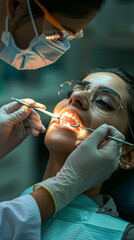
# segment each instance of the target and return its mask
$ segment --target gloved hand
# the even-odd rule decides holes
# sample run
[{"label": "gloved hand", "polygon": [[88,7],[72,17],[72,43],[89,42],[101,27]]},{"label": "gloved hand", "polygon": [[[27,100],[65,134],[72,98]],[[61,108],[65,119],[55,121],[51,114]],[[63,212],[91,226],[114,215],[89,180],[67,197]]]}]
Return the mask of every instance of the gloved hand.
[{"label": "gloved hand", "polygon": [[[55,212],[59,211],[81,193],[85,191],[101,184],[104,180],[108,179],[113,172],[117,169],[120,159],[122,148],[122,144],[114,140],[109,139],[104,141],[104,137],[108,134],[114,137],[116,137],[124,140],[124,136],[118,130],[111,126],[104,124],[97,129],[84,141],[69,155],[64,165],[61,169],[56,176],[43,181],[43,182],[34,186],[34,190],[41,186],[48,190],[52,197],[55,205]],[[99,143],[103,140],[102,144]]]},{"label": "gloved hand", "polygon": [[[8,103],[10,104],[5,105],[0,108],[0,159],[3,157],[18,145],[30,134],[32,134],[35,136],[39,135],[40,132],[44,133],[46,129],[45,128],[41,122],[39,114],[34,111],[34,110],[23,105],[23,107],[20,103],[14,102]],[[38,103],[35,103],[34,100],[30,99],[23,99],[23,101],[24,101],[30,105],[34,106],[38,106]],[[44,108],[46,107],[43,104]],[[40,108],[40,103],[39,106]]]}]

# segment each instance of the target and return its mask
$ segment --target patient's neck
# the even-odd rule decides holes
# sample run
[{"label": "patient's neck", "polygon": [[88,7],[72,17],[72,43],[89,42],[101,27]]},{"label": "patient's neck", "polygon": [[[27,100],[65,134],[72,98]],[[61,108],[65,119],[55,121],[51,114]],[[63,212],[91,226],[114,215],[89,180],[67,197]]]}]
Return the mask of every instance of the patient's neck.
[{"label": "patient's neck", "polygon": [[43,180],[44,180],[51,177],[55,176],[60,170],[64,164],[69,154],[65,153],[65,154],[62,153],[52,152],[50,155],[48,163],[44,173]]}]

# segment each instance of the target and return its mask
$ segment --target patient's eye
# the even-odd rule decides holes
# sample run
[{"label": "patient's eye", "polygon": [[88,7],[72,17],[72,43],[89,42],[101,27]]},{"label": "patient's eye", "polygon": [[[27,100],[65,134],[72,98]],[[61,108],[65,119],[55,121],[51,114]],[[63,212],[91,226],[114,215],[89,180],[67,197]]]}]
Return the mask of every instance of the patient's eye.
[{"label": "patient's eye", "polygon": [[107,91],[101,90],[101,91],[99,90],[95,92],[91,98],[91,101],[96,105],[96,109],[99,108],[97,109],[102,109],[104,111],[115,111],[119,108],[120,104],[120,102],[118,98],[109,92]]},{"label": "patient's eye", "polygon": [[107,110],[112,110],[110,111],[115,110],[116,110],[109,101],[110,100],[103,99],[103,97],[98,97],[93,101],[96,103],[98,107],[105,108]]}]

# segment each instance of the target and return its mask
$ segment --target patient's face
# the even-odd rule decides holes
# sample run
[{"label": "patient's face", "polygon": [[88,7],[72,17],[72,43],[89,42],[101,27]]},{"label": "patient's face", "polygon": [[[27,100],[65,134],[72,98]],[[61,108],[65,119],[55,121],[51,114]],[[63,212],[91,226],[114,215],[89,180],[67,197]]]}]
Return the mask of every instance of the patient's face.
[{"label": "patient's face", "polygon": [[[104,115],[91,106],[90,98],[92,94],[96,89],[96,88],[92,86],[86,91],[74,91],[69,99],[65,99],[59,102],[54,109],[54,113],[59,115],[60,118],[67,120],[73,123],[78,122],[83,126],[88,127],[94,129],[98,128],[99,126],[105,123],[113,126],[123,133],[125,133],[126,129],[128,125],[125,115],[122,109],[115,111],[108,115],[104,113]],[[45,138],[45,143],[50,151],[52,147],[56,151],[60,151],[69,153],[76,148],[75,144],[77,140],[83,140],[87,138],[91,133],[90,131],[84,130],[80,128],[73,128],[68,124],[60,120],[56,120],[52,119]],[[99,73],[94,73],[85,78],[84,80],[98,87],[100,86],[104,86],[113,90],[119,95],[121,99],[122,104],[127,114],[127,104],[129,97],[129,95],[127,91],[125,82],[121,78],[116,75],[112,73],[107,73],[101,72]]]}]

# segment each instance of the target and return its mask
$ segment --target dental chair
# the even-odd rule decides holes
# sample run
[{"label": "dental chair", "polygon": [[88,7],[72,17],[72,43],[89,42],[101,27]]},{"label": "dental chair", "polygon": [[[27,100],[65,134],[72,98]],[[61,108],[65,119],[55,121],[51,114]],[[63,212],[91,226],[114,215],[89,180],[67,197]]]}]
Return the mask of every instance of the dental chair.
[{"label": "dental chair", "polygon": [[119,211],[119,216],[123,219],[130,222],[134,223],[134,167],[133,169],[127,170],[120,170],[117,172],[113,173],[109,180],[107,180],[104,184],[103,189],[102,187],[101,193],[109,195],[113,198],[117,207],[118,213]]}]

